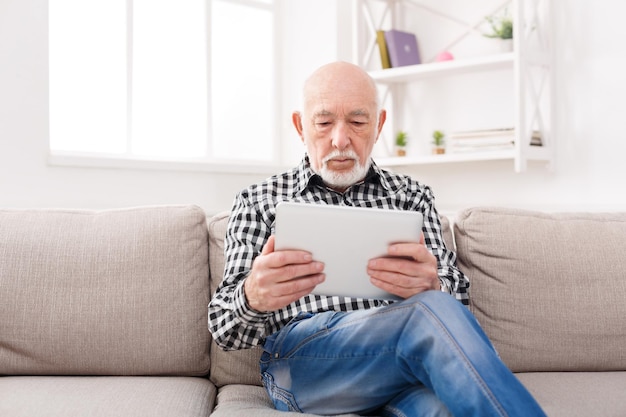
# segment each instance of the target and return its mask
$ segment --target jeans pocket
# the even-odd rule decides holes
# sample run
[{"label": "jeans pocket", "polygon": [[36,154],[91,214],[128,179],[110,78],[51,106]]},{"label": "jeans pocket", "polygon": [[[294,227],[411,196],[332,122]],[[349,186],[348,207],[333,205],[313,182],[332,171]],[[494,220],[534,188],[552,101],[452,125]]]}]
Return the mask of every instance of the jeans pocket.
[{"label": "jeans pocket", "polygon": [[276,409],[280,411],[289,411],[302,413],[295,400],[293,394],[289,391],[277,386],[274,382],[272,375],[267,372],[263,372],[262,377],[262,381],[265,388]]}]

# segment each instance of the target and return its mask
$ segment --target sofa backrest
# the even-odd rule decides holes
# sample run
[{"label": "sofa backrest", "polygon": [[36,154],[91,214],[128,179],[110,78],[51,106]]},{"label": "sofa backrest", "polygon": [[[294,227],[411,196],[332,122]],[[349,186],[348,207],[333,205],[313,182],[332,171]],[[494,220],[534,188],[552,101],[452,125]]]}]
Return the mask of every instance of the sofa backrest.
[{"label": "sofa backrest", "polygon": [[[230,384],[244,384],[261,385],[259,366],[259,361],[262,351],[261,347],[237,351],[224,351],[212,341],[211,352],[211,380],[219,387]],[[228,222],[229,212],[221,212],[208,220],[209,236],[210,272],[211,277],[210,282],[211,293],[212,295],[222,280],[224,271],[224,239]],[[453,247],[453,237],[447,217],[442,217],[442,227],[444,239],[449,247]]]},{"label": "sofa backrest", "polygon": [[599,371],[626,370],[626,258],[623,251],[626,246],[626,213],[567,213],[553,214],[502,208],[473,208],[460,212],[454,226],[459,266],[469,276],[471,308],[505,362],[514,371]]},{"label": "sofa backrest", "polygon": [[208,239],[204,210],[194,206],[136,208],[95,212],[72,210],[0,210],[0,375],[207,375],[209,366],[209,335],[207,329],[208,277]]}]

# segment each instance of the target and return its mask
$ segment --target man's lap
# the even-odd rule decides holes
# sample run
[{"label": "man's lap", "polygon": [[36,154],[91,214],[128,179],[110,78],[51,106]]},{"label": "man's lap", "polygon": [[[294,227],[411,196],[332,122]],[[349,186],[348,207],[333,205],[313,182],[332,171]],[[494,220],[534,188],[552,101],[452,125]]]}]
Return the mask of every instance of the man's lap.
[{"label": "man's lap", "polygon": [[[287,400],[286,409],[329,414],[348,412],[359,412],[364,413],[378,409],[411,387],[424,388],[415,375],[403,371],[404,367],[397,365],[403,354],[398,352],[400,338],[413,311],[431,303],[464,307],[449,295],[434,291],[430,291],[402,302],[379,308],[349,312],[302,313],[284,328],[267,339],[261,365],[264,378],[271,396]],[[422,395],[423,401],[433,401]]]}]

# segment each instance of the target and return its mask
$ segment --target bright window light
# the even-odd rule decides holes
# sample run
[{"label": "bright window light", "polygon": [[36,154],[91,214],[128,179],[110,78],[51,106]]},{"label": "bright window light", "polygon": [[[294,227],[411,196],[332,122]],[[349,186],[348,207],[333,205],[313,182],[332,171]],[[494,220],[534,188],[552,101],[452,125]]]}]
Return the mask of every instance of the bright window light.
[{"label": "bright window light", "polygon": [[122,1],[50,0],[49,17],[50,127],[50,143],[53,150],[88,152],[124,153],[126,148],[127,104],[126,90],[127,86],[126,37],[126,6]]},{"label": "bright window light", "polygon": [[227,140],[215,140],[213,149],[216,156],[227,158],[237,154],[239,158],[271,160],[274,151],[271,140],[262,139],[274,137],[275,98],[274,83],[273,17],[271,12],[261,9],[256,9],[233,2],[214,0],[212,12],[212,82],[211,87],[213,116],[212,125],[213,136]]},{"label": "bright window light", "polygon": [[205,25],[206,14],[203,0],[174,1],[170,0],[134,0],[133,17],[132,118],[131,142],[132,154],[165,157],[196,157],[205,155],[207,142],[207,47]]},{"label": "bright window light", "polygon": [[49,0],[50,122],[50,151],[92,156],[100,155],[163,160],[186,160],[273,161],[276,153],[275,141],[274,26],[274,7],[271,0],[242,0],[235,2],[220,0]]}]

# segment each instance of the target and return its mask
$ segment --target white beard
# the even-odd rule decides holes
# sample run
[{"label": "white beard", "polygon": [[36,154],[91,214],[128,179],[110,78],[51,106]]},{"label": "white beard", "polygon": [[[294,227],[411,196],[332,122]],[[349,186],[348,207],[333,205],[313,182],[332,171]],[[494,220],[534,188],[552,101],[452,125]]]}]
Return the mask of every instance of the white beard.
[{"label": "white beard", "polygon": [[[358,156],[353,150],[343,151],[335,150],[324,158],[321,169],[317,172],[325,183],[331,187],[345,189],[357,183],[365,177],[371,165],[371,161],[369,158],[366,164],[362,165],[359,160]],[[342,173],[334,171],[328,168],[328,161],[338,157],[354,159],[355,163],[351,171]]]}]

